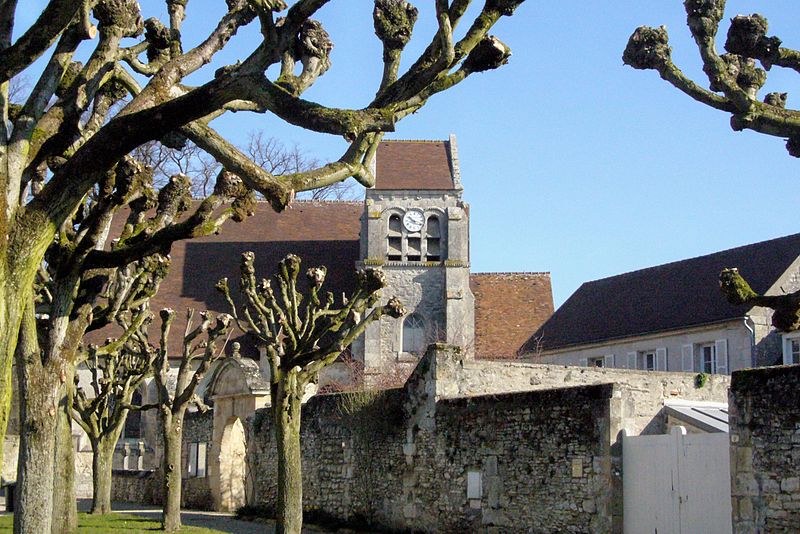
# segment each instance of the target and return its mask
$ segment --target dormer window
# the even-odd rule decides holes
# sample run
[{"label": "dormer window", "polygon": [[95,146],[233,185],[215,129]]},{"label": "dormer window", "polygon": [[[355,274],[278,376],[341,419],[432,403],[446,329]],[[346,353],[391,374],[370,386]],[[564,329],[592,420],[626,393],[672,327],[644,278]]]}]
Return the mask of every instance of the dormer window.
[{"label": "dormer window", "polygon": [[390,215],[388,221],[387,244],[386,254],[389,261],[399,261],[418,262],[422,261],[437,262],[443,260],[442,231],[439,215],[426,215],[421,209],[410,209],[402,215],[395,213]]}]

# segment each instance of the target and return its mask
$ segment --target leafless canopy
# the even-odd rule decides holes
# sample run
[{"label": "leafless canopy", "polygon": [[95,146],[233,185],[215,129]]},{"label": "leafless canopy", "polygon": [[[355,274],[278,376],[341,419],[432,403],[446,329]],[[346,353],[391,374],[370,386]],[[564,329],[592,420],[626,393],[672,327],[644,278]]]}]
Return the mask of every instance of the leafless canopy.
[{"label": "leafless canopy", "polygon": [[[631,36],[623,55],[623,61],[635,69],[656,69],[663,79],[694,99],[711,107],[731,114],[731,128],[736,131],[747,129],[773,136],[787,138],[786,146],[790,155],[800,158],[800,110],[786,108],[788,95],[784,92],[770,92],[759,101],[759,92],[767,81],[768,72],[774,67],[787,68],[800,73],[800,51],[784,47],[780,38],[767,35],[768,25],[766,18],[758,14],[746,16],[739,15],[731,19],[724,47],[727,53],[719,54],[716,48],[716,39],[725,11],[726,0],[684,0],[687,23],[698,48],[708,82],[708,89],[688,78],[673,62],[666,28],[639,27]],[[746,304],[774,308],[773,323],[777,328],[788,331],[800,329],[800,292],[777,296],[757,295],[734,267],[720,273],[720,287],[731,304]]]},{"label": "leafless canopy", "polygon": [[[787,149],[792,156],[800,157],[800,111],[786,108],[787,93],[771,92],[759,100],[758,93],[767,80],[767,72],[775,66],[800,72],[800,51],[783,47],[780,38],[767,35],[768,25],[766,18],[758,14],[734,17],[731,21],[724,46],[726,53],[718,54],[715,42],[725,10],[725,0],[684,0],[687,23],[698,48],[708,82],[708,89],[688,78],[672,61],[667,31],[665,27],[655,28],[642,26],[633,33],[623,54],[623,61],[635,69],[656,69],[663,79],[694,99],[711,107],[731,114],[731,127],[737,131],[747,129],[774,136],[787,138]],[[764,69],[757,67],[757,60]]]}]

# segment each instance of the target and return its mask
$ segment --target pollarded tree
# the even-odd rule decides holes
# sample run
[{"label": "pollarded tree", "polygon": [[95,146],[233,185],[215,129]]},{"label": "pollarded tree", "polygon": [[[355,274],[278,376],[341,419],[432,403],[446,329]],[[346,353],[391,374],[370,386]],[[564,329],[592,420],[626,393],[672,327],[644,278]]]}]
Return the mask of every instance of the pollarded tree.
[{"label": "pollarded tree", "polygon": [[398,318],[406,312],[397,297],[389,299],[385,305],[378,305],[385,282],[383,271],[376,269],[368,269],[357,272],[357,286],[353,295],[338,308],[334,307],[333,293],[321,291],[326,275],[326,267],[311,268],[306,271],[307,285],[303,292],[297,285],[302,262],[297,256],[288,255],[280,262],[274,289],[270,280],[256,281],[253,252],[245,252],[242,257],[241,287],[246,302],[239,314],[225,278],[216,285],[231,306],[233,315],[240,329],[254,336],[265,350],[270,370],[270,406],[275,434],[278,460],[277,499],[277,534],[300,534],[302,526],[302,473],[300,435],[302,399],[309,384],[316,381],[320,371],[335,362],[371,322],[385,315]]},{"label": "pollarded tree", "polygon": [[[100,221],[76,222],[75,217],[92,192],[104,187],[126,156],[142,144],[157,140],[173,146],[189,139],[280,211],[298,194],[354,177],[367,187],[375,183],[370,169],[382,132],[393,130],[398,121],[422,108],[429,98],[465,80],[469,75],[499,67],[507,61],[510,49],[487,33],[501,17],[510,15],[523,0],[488,0],[460,38],[454,36],[471,0],[435,0],[437,29],[425,51],[401,74],[400,55],[411,36],[418,11],[403,0],[375,0],[375,30],[384,47],[383,74],[372,99],[357,109],[341,109],[306,100],[301,97],[331,66],[331,40],[314,15],[331,0],[227,0],[227,9],[207,36],[192,48],[185,46],[181,31],[187,18],[187,0],[166,0],[169,21],[143,17],[137,0],[50,0],[32,27],[14,39],[17,0],[0,2],[0,296],[0,438],[4,435],[10,406],[12,358],[17,353],[23,383],[46,377],[48,387],[21,389],[27,441],[22,444],[21,464],[35,466],[20,479],[20,505],[14,518],[16,531],[50,532],[54,420],[70,406],[58,384],[70,384],[71,357],[65,345],[76,346],[68,320],[76,314],[74,265],[87,265],[93,269],[118,268],[147,255],[165,251],[174,240],[204,233],[214,225],[175,223],[152,229],[110,251],[96,245],[63,249],[79,262],[63,261],[70,277],[53,298],[46,337],[50,348],[40,348],[33,293],[46,252],[64,234],[91,226],[94,236],[86,245],[102,236]],[[306,171],[276,177],[256,164],[210,126],[212,120],[230,111],[270,113],[300,128],[345,137],[350,143],[340,160]],[[233,65],[219,65],[218,54],[242,27],[253,24],[260,28],[260,40]],[[9,80],[22,73],[36,80],[17,106],[9,103]],[[81,45],[92,48],[84,64],[72,60]],[[186,83],[187,76],[202,80],[200,70],[210,64],[209,75],[196,86]],[[49,52],[43,68],[38,72],[33,62]],[[275,77],[267,77],[267,68],[280,65]],[[352,6],[340,0],[341,12],[349,14]],[[128,47],[125,38],[140,40]]]},{"label": "pollarded tree", "polygon": [[122,335],[115,339],[110,339],[102,346],[90,346],[83,362],[90,371],[93,396],[88,397],[78,383],[77,377],[72,409],[73,418],[86,433],[91,444],[93,456],[92,469],[93,492],[91,514],[105,514],[111,512],[111,491],[113,454],[130,410],[141,410],[143,406],[131,404],[134,393],[147,377],[152,375],[152,353],[140,350],[130,339],[150,318],[149,312],[141,308],[136,314],[127,319],[119,319],[126,328]]},{"label": "pollarded tree", "polygon": [[[690,79],[672,62],[668,36],[666,28],[639,27],[631,36],[623,55],[623,61],[634,68],[656,70],[664,80],[700,103],[731,114],[731,126],[734,131],[749,130],[786,139],[786,148],[791,156],[800,157],[800,110],[787,108],[787,93],[771,92],[759,100],[759,92],[767,80],[767,72],[774,66],[791,69],[800,73],[800,51],[783,47],[780,37],[767,36],[768,26],[766,18],[758,14],[734,17],[731,21],[724,46],[726,53],[719,55],[715,42],[725,10],[726,0],[684,0],[687,23],[698,49],[708,81],[708,89]],[[778,296],[757,295],[735,269],[725,269],[720,275],[720,285],[728,301],[734,304],[747,304],[774,308],[773,323],[779,329],[790,331],[800,329],[800,292]],[[764,69],[757,66],[757,60]]]},{"label": "pollarded tree", "polygon": [[[47,250],[87,197],[131,151],[152,140],[176,143],[187,137],[280,211],[298,194],[354,177],[366,187],[375,183],[370,168],[382,132],[393,130],[397,122],[422,108],[428,99],[478,72],[497,68],[506,62],[510,49],[487,33],[501,17],[510,15],[523,0],[487,0],[460,38],[454,35],[472,0],[434,0],[438,28],[423,53],[401,74],[399,56],[411,37],[418,10],[403,0],[375,0],[375,30],[384,47],[382,75],[373,99],[354,109],[339,109],[301,98],[304,92],[331,67],[332,40],[319,22],[312,19],[323,6],[335,6],[348,16],[354,8],[349,1],[316,0],[227,0],[227,9],[207,36],[191,49],[183,42],[182,29],[191,9],[186,0],[166,0],[169,21],[143,17],[137,0],[50,0],[32,26],[15,40],[13,33],[18,1],[0,2],[0,234],[0,427],[4,433],[10,404],[12,358],[19,340],[24,337],[21,359],[37,353],[32,297],[34,282]],[[229,111],[270,113],[300,128],[345,137],[350,143],[339,160],[307,171],[277,177],[260,167],[210,126],[212,120]],[[85,260],[99,267],[116,267],[164,248],[176,229],[162,228],[114,251],[90,250]],[[260,40],[233,65],[219,65],[218,54],[241,28],[254,23],[260,28]],[[34,62],[50,50],[50,56],[20,106],[9,104],[8,82],[19,73],[36,76]],[[67,309],[55,307],[57,327],[49,334],[57,346],[65,338]],[[210,74],[196,85],[185,82],[187,77],[210,65]],[[63,360],[45,364],[47,374],[65,375]],[[72,60],[80,45],[93,47],[84,64]],[[122,106],[112,105],[121,90],[128,94]],[[267,76],[268,67],[280,66],[273,78]],[[128,47],[125,38],[140,39]],[[21,328],[23,316],[29,317],[27,327]],[[31,531],[50,530],[37,524]],[[49,406],[36,417],[47,417]]]},{"label": "pollarded tree", "polygon": [[[139,261],[138,247],[153,247],[153,251],[167,253],[175,240],[213,233],[228,219],[242,220],[249,212],[253,196],[233,174],[221,172],[213,192],[186,215],[191,199],[191,182],[185,175],[175,175],[157,192],[152,185],[152,170],[125,156],[106,176],[62,226],[54,242],[49,246],[35,281],[35,300],[29,307],[37,312],[26,318],[38,332],[38,338],[26,348],[34,352],[17,351],[22,428],[18,469],[18,509],[14,520],[19,531],[64,532],[75,527],[75,502],[72,481],[74,463],[69,415],[72,403],[72,377],[84,334],[119,321],[120,315],[137,309],[155,294],[169,264],[167,256],[152,254]],[[121,231],[113,232],[112,222],[115,217],[124,218],[126,223]],[[50,507],[56,520],[51,522]]]},{"label": "pollarded tree", "polygon": [[209,409],[196,393],[197,387],[213,363],[224,355],[224,347],[218,348],[217,343],[220,339],[229,337],[232,317],[226,314],[220,314],[215,319],[209,312],[201,312],[201,322],[193,328],[194,309],[187,310],[187,323],[182,342],[182,351],[174,390],[169,385],[170,367],[168,349],[169,332],[176,313],[170,309],[160,310],[161,326],[160,345],[156,348],[148,344],[146,335],[138,337],[143,351],[152,353],[154,379],[158,398],[155,404],[142,406],[141,409],[158,409],[164,448],[162,459],[163,493],[163,528],[168,532],[178,531],[181,527],[180,511],[182,483],[181,456],[183,423],[186,410],[193,404],[203,411]]}]

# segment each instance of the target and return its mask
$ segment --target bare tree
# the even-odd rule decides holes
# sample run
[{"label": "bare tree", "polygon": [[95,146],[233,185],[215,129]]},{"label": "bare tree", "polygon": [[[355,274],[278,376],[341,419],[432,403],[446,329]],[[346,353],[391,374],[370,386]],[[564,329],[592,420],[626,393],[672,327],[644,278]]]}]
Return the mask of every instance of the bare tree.
[{"label": "bare tree", "polygon": [[86,433],[91,444],[93,456],[92,469],[93,490],[91,514],[105,514],[111,512],[112,461],[115,448],[126,422],[129,410],[141,410],[143,406],[131,404],[135,391],[152,372],[152,362],[148,352],[138,350],[128,339],[149,319],[149,313],[140,309],[139,313],[124,323],[127,327],[123,335],[116,339],[109,340],[102,346],[91,346],[85,360],[85,364],[91,372],[92,397],[88,397],[75,378],[76,388],[73,403],[73,418]]},{"label": "bare tree", "polygon": [[171,148],[157,141],[151,141],[136,148],[133,152],[135,158],[153,169],[154,178],[153,182],[156,187],[163,186],[174,174],[182,174],[188,176],[191,180],[192,185],[191,189],[193,198],[205,198],[213,189],[214,181],[221,168],[220,164],[194,144],[189,142],[175,148]]},{"label": "bare tree", "polygon": [[[262,131],[250,133],[246,153],[255,163],[268,170],[271,174],[278,175],[291,174],[309,171],[320,166],[320,162],[304,153],[297,145],[288,148],[282,144],[280,140],[273,137],[266,137]],[[334,183],[299,195],[298,198],[307,198],[313,200],[341,200],[352,199],[354,195],[354,186],[348,181]]]},{"label": "bare tree", "polygon": [[[10,407],[12,362],[16,354],[20,372],[23,428],[20,462],[22,466],[15,532],[51,532],[53,444],[57,415],[67,413],[63,384],[70,384],[80,323],[93,320],[91,298],[81,302],[78,284],[94,270],[115,269],[151,254],[167,252],[172,242],[214,231],[221,222],[214,212],[229,195],[230,180],[218,180],[214,192],[183,222],[160,214],[146,224],[132,223],[132,233],[110,251],[102,245],[109,213],[117,210],[128,186],[116,178],[142,174],[123,170],[140,164],[125,157],[142,144],[155,140],[171,146],[186,138],[215,159],[228,172],[259,193],[279,212],[289,205],[297,192],[310,191],[353,177],[366,187],[375,183],[370,168],[383,131],[393,131],[398,121],[421,109],[429,98],[458,84],[472,74],[500,67],[506,62],[511,50],[487,32],[501,17],[510,15],[523,0],[487,0],[460,39],[453,36],[472,1],[435,0],[437,28],[424,52],[401,74],[399,60],[417,19],[417,9],[402,0],[375,0],[375,30],[384,47],[382,76],[371,101],[353,109],[334,108],[301,97],[331,67],[329,35],[314,17],[320,8],[333,2],[320,0],[228,0],[227,9],[210,33],[193,48],[184,45],[181,31],[187,18],[187,0],[166,0],[169,21],[143,18],[137,0],[50,0],[31,27],[15,39],[14,26],[18,1],[0,2],[0,187],[3,191],[0,222],[0,439],[4,436]],[[315,132],[345,137],[350,143],[340,158],[310,170],[279,176],[267,172],[211,127],[212,120],[229,111],[272,113],[284,121]],[[53,279],[46,332],[38,331],[34,284],[53,245],[60,268],[58,281]],[[217,54],[241,28],[253,23],[260,28],[260,39],[236,65],[218,65]],[[49,52],[47,61],[16,108],[9,101],[9,81],[20,73],[33,74],[35,61]],[[210,63],[219,69],[195,86],[186,83],[186,79]],[[74,53],[83,42],[94,46],[85,63],[74,61]],[[101,200],[95,215],[83,219],[86,202],[96,193]],[[281,66],[273,80],[265,74],[271,65]],[[169,183],[155,198],[166,202]],[[339,1],[342,11],[354,7]],[[129,47],[126,38],[139,39]]]},{"label": "bare tree", "polygon": [[357,272],[357,287],[352,296],[343,303],[341,308],[335,308],[333,293],[321,291],[327,274],[325,266],[306,270],[307,286],[303,292],[297,284],[302,262],[297,256],[288,255],[280,262],[274,289],[270,280],[256,281],[253,252],[245,252],[242,258],[241,288],[246,300],[239,314],[225,278],[216,285],[231,306],[233,315],[240,329],[254,336],[265,349],[270,371],[270,395],[273,426],[275,433],[278,459],[277,534],[300,534],[302,526],[302,472],[300,443],[301,405],[307,386],[316,380],[319,372],[334,363],[371,322],[383,316],[400,317],[406,312],[399,300],[393,297],[384,305],[378,305],[385,282],[384,272],[373,268]]},{"label": "bare tree", "polygon": [[[196,388],[211,365],[224,354],[224,346],[218,350],[216,344],[219,339],[229,336],[232,317],[226,314],[221,314],[215,318],[208,312],[201,312],[201,320],[197,327],[193,326],[194,310],[187,310],[187,324],[183,339],[183,347],[174,391],[170,391],[168,380],[170,368],[168,353],[168,338],[175,312],[169,308],[160,311],[161,323],[160,346],[156,349],[151,347],[150,351],[154,354],[154,374],[158,397],[157,403],[151,406],[145,405],[141,409],[158,408],[164,447],[162,462],[163,486],[163,528],[168,532],[178,531],[181,526],[180,512],[182,475],[181,470],[181,455],[183,422],[186,410],[193,403],[204,412],[208,408],[196,393]],[[144,337],[144,346],[148,346]]]},{"label": "bare tree", "polygon": [[[623,61],[635,69],[655,69],[664,80],[697,101],[731,115],[731,126],[734,131],[749,130],[786,139],[786,148],[791,156],[800,157],[800,110],[787,108],[787,93],[771,92],[759,100],[759,92],[767,80],[767,72],[775,66],[800,72],[800,51],[783,47],[780,37],[767,36],[768,23],[766,18],[758,14],[734,17],[731,21],[724,46],[726,53],[718,54],[715,41],[725,12],[726,0],[684,0],[687,23],[698,49],[708,81],[708,89],[690,79],[672,61],[668,35],[665,27],[655,28],[642,26],[633,33],[623,54]],[[774,308],[773,323],[779,329],[790,331],[800,329],[800,291],[780,296],[762,296],[755,293],[735,268],[724,270],[720,275],[720,285],[727,299],[733,304],[748,304]],[[756,61],[764,68],[758,68]]]}]

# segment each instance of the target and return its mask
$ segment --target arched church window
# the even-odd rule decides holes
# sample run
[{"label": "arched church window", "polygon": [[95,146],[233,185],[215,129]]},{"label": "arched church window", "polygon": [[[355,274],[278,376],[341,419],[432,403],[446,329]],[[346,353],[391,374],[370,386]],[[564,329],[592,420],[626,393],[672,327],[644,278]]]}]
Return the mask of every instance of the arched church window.
[{"label": "arched church window", "polygon": [[[129,410],[124,427],[124,438],[141,438],[141,424],[142,412],[138,410]],[[131,401],[131,405],[136,406],[140,406],[142,403],[142,395],[137,389],[133,394]]]},{"label": "arched church window", "polygon": [[397,214],[392,214],[389,219],[387,259],[391,261],[398,261],[402,260],[402,224],[400,216]]},{"label": "arched church window", "polygon": [[402,352],[409,353],[420,353],[425,350],[425,334],[426,332],[424,320],[421,315],[417,313],[413,313],[404,319],[402,329]]},{"label": "arched church window", "polygon": [[426,261],[441,261],[441,231],[438,217],[434,215],[428,218],[426,228]]}]

